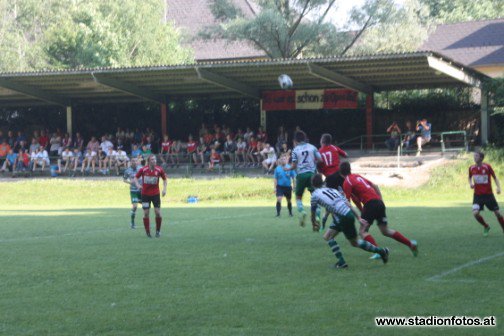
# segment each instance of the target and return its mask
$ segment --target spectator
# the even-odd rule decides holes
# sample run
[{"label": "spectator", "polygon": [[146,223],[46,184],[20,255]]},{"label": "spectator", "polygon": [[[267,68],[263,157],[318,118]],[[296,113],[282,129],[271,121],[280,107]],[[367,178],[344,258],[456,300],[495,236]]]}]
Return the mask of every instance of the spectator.
[{"label": "spectator", "polygon": [[84,149],[84,140],[83,138],[79,132],[77,132],[76,135],[74,145],[74,147],[78,149],[79,152],[82,152]]},{"label": "spectator", "polygon": [[105,152],[100,148],[98,151],[97,156],[98,166],[99,172],[100,172],[105,175],[107,172],[107,164],[108,162],[107,157],[107,153]]},{"label": "spectator", "polygon": [[[244,142],[242,137],[239,137],[236,144],[236,160],[238,163],[237,165],[238,167],[242,164],[239,162],[243,162],[244,167],[246,165],[247,161],[247,145],[245,141]],[[240,160],[241,157],[241,161]]]},{"label": "spectator", "polygon": [[431,141],[431,124],[426,121],[428,120],[424,118],[416,122],[417,123],[416,129],[419,133],[420,131],[420,136],[417,137],[417,142],[418,150],[416,155],[419,156],[422,151],[422,146]]},{"label": "spectator", "polygon": [[281,149],[283,143],[288,143],[288,134],[285,130],[284,126],[280,126],[278,130],[278,132],[275,146],[278,152],[280,153]]},{"label": "spectator", "polygon": [[198,132],[200,138],[206,136],[204,135],[208,134],[208,129],[207,129],[205,124],[203,122]]},{"label": "spectator", "polygon": [[[166,164],[170,155],[171,148],[172,144],[172,142],[167,134],[166,133],[163,137],[163,142],[162,140],[161,146],[160,157],[162,164]],[[172,160],[172,164],[174,165],[174,163]]]},{"label": "spectator", "polygon": [[259,127],[258,130],[256,137],[257,141],[264,143],[267,141],[267,135],[265,131],[264,131],[262,127]]},{"label": "spectator", "polygon": [[209,163],[209,171],[213,171],[215,167],[220,167],[221,158],[219,153],[214,149],[216,148],[212,148],[211,151]]},{"label": "spectator", "polygon": [[100,147],[103,153],[108,153],[110,148],[113,148],[113,145],[111,141],[105,135],[103,136],[102,137]]},{"label": "spectator", "polygon": [[133,143],[131,154],[132,158],[137,158],[141,160],[142,159],[141,155],[142,153],[141,149],[138,148],[138,145],[134,144]]},{"label": "spectator", "polygon": [[415,132],[413,129],[411,121],[407,121],[405,125],[406,125],[406,130],[405,135],[403,139],[402,145],[404,149],[409,150],[412,144],[413,143],[414,143],[416,139]]},{"label": "spectator", "polygon": [[7,143],[9,144],[10,148],[14,148],[16,142],[15,139],[13,132],[9,130],[7,134]]},{"label": "spectator", "polygon": [[28,149],[26,142],[27,141],[21,140],[18,142],[16,142],[16,145],[14,149],[14,152],[19,154],[20,153],[23,151]]},{"label": "spectator", "polygon": [[247,154],[247,156],[249,160],[249,166],[252,167],[256,165],[256,159],[255,159],[258,154],[258,144],[255,138],[256,137],[251,136],[249,139]]},{"label": "spectator", "polygon": [[196,150],[196,154],[198,158],[199,156],[201,167],[202,168],[204,168],[205,160],[205,155],[208,149],[208,148],[204,141],[203,137],[200,137],[200,141]]},{"label": "spectator", "polygon": [[50,145],[49,153],[51,157],[55,157],[59,156],[60,152],[61,142],[61,138],[57,133],[53,133],[53,134],[49,141]]},{"label": "spectator", "polygon": [[226,156],[230,162],[234,162],[235,158],[235,153],[237,149],[236,143],[233,141],[232,137],[229,133],[226,138],[226,142],[224,144],[224,149],[222,153],[222,160],[225,161]]},{"label": "spectator", "polygon": [[36,170],[38,164],[41,168],[41,172],[45,169],[46,165],[49,166],[50,164],[49,156],[47,151],[46,151],[45,147],[39,147],[37,152],[36,152],[34,156],[32,153],[31,157],[33,165],[33,171],[37,171]]},{"label": "spectator", "polygon": [[92,150],[92,145],[91,148],[88,144],[88,148],[86,150],[82,164],[81,173],[84,173],[84,169],[85,170],[89,172],[91,166],[92,169],[92,173],[94,174],[95,173],[95,169],[97,158],[97,152],[96,152]]},{"label": "spectator", "polygon": [[141,151],[141,155],[143,159],[143,160],[147,161],[148,158],[152,153],[151,149],[149,148],[145,145],[143,145]]},{"label": "spectator", "polygon": [[388,127],[387,132],[391,136],[385,142],[386,145],[388,149],[392,151],[397,149],[398,145],[399,147],[401,130],[399,127],[396,121],[392,121],[394,122]]},{"label": "spectator", "polygon": [[176,165],[176,169],[177,167],[178,169],[180,162],[181,142],[178,140],[174,140],[172,146],[171,145],[170,156],[173,168],[173,165]]},{"label": "spectator", "polygon": [[[11,149],[11,148],[7,142],[7,140],[5,137],[0,145],[0,159],[5,159]],[[0,160],[0,164],[2,164],[1,162]]]},{"label": "spectator", "polygon": [[247,126],[246,131],[243,137],[244,137],[244,141],[248,143],[249,143],[250,139],[250,138],[254,136],[254,134],[250,127],[248,127]]},{"label": "spectator", "polygon": [[105,165],[105,173],[107,173],[113,169],[117,170],[116,171],[116,175],[118,173],[117,160],[117,153],[112,146],[111,148],[109,148],[107,154],[106,152]]},{"label": "spectator", "polygon": [[2,172],[8,172],[6,171],[13,172],[13,170],[14,170],[18,154],[13,151],[13,149],[10,149],[8,153],[1,169]]},{"label": "spectator", "polygon": [[44,130],[41,130],[40,135],[39,139],[38,137],[38,142],[42,148],[46,149],[49,143],[49,139]]},{"label": "spectator", "polygon": [[4,136],[2,131],[0,129],[0,143],[3,143],[4,139]]},{"label": "spectator", "polygon": [[130,159],[128,158],[127,154],[124,150],[120,149],[117,150],[116,163],[116,174],[119,174],[120,169],[122,168],[127,169],[129,164]]},{"label": "spectator", "polygon": [[197,155],[196,153],[198,144],[193,139],[192,135],[189,135],[187,145],[187,152],[189,159],[189,161],[193,163],[195,167],[197,164]]},{"label": "spectator", "polygon": [[[65,147],[65,149],[61,152],[61,156],[58,160],[58,173],[60,174],[66,172],[72,161],[73,156],[73,152],[72,151],[71,152],[69,147]],[[62,169],[62,165],[64,165],[64,169]]]},{"label": "spectator", "polygon": [[37,138],[33,138],[31,142],[31,144],[29,148],[29,153],[33,153],[37,152],[37,151],[40,146],[40,144],[38,142]]},{"label": "spectator", "polygon": [[287,156],[287,163],[289,163],[291,158],[291,150],[286,142],[285,142],[281,144],[281,147],[279,153],[280,156],[285,155]]},{"label": "spectator", "polygon": [[270,174],[273,169],[277,160],[277,155],[276,157],[275,148],[271,147],[269,143],[265,143],[264,147],[261,151],[261,154],[265,155],[267,157],[262,161],[262,165],[266,171],[266,174]]},{"label": "spectator", "polygon": [[75,174],[79,165],[81,165],[83,160],[82,152],[77,147],[73,149],[73,155],[71,158],[71,164],[73,167],[73,176],[75,176]]},{"label": "spectator", "polygon": [[86,146],[86,151],[88,148],[91,152],[95,152],[95,156],[100,148],[100,144],[96,137],[93,136]]},{"label": "spectator", "polygon": [[242,139],[244,138],[244,134],[241,128],[238,128],[236,133],[234,139],[237,140],[240,138]]},{"label": "spectator", "polygon": [[15,146],[13,147],[18,147],[21,142],[27,143],[27,139],[25,135],[24,135],[22,131],[18,131],[17,134],[16,140],[15,142]]},{"label": "spectator", "polygon": [[28,152],[28,150],[24,149],[18,156],[15,171],[16,174],[22,172],[26,172],[30,170],[31,170],[30,163],[30,156]]},{"label": "spectator", "polygon": [[69,133],[66,133],[62,140],[60,150],[60,155],[64,149],[68,147],[69,148],[71,148],[73,144],[72,138],[71,138]]}]

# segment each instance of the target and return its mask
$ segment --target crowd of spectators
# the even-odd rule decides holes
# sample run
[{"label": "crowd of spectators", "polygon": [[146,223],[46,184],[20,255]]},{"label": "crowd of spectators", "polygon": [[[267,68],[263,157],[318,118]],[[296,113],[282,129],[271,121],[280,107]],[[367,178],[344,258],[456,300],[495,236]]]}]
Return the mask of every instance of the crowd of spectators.
[{"label": "crowd of spectators", "polygon": [[92,136],[87,140],[78,132],[72,137],[58,129],[53,132],[46,130],[35,130],[31,136],[24,135],[23,131],[0,133],[0,166],[2,172],[10,172],[14,175],[25,174],[50,168],[60,174],[93,174],[98,173],[107,174],[114,173],[119,174],[121,170],[127,168],[132,157],[143,161],[151,154],[157,155],[159,164],[163,165],[165,169],[178,167],[182,164],[213,170],[229,163],[237,167],[263,167],[266,173],[272,172],[281,154],[286,154],[290,157],[289,135],[283,126],[279,128],[276,139],[269,139],[265,131],[260,126],[256,131],[249,127],[232,130],[227,126],[216,125],[212,127],[202,124],[197,135],[190,134],[185,140],[173,139],[167,134],[160,137],[151,129],[139,130],[117,128],[115,133],[105,134],[100,137]]}]

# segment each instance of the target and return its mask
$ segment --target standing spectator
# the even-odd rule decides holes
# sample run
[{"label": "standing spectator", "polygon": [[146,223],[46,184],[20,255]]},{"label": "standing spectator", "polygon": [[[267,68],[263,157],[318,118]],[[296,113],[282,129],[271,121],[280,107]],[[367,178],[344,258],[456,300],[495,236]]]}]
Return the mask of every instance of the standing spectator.
[{"label": "standing spectator", "polygon": [[201,168],[204,168],[205,160],[205,153],[206,153],[208,149],[202,137],[200,137],[200,141],[197,148],[196,153],[197,155],[200,159]]},{"label": "standing spectator", "polygon": [[45,167],[50,165],[50,161],[48,153],[44,147],[39,147],[38,150],[35,155],[32,155],[33,171],[37,171],[36,170],[38,164],[41,168],[41,172],[42,171],[46,168]]},{"label": "standing spectator", "polygon": [[262,161],[262,165],[266,171],[266,174],[272,173],[271,172],[275,166],[277,159],[276,153],[275,152],[275,148],[271,147],[269,143],[265,143],[264,147],[261,151],[261,154],[266,156],[266,158]]},{"label": "standing spectator", "polygon": [[33,138],[31,142],[31,144],[29,148],[29,153],[33,153],[37,152],[37,151],[40,146],[40,144],[38,142],[37,138]]},{"label": "standing spectator", "polygon": [[197,157],[196,153],[197,147],[198,146],[197,142],[193,140],[193,136],[191,135],[189,135],[187,145],[187,153],[189,158],[189,162],[193,161],[192,162],[194,165],[195,167],[197,164]]},{"label": "standing spectator", "polygon": [[409,150],[412,144],[413,143],[414,143],[416,139],[415,132],[413,129],[411,121],[407,121],[406,124],[406,130],[405,135],[403,139],[402,145],[405,150]]},{"label": "standing spectator", "polygon": [[11,148],[8,153],[1,169],[2,172],[8,172],[6,171],[13,172],[13,170],[14,170],[18,154],[16,153],[15,153]]},{"label": "standing spectator", "polygon": [[58,156],[60,152],[59,152],[61,145],[61,138],[57,133],[53,133],[53,134],[50,140],[49,139],[50,144],[50,148],[49,153],[51,157],[56,157]]},{"label": "standing spectator", "polygon": [[240,138],[243,139],[244,135],[244,134],[241,128],[238,128],[234,138],[236,141]]},{"label": "standing spectator", "polygon": [[[243,162],[244,167],[245,166],[247,162],[247,154],[246,156],[247,150],[247,144],[243,139],[242,137],[239,137],[236,144],[236,159],[238,163],[237,166],[240,166],[241,164],[240,162]],[[241,157],[241,161],[240,160]]]},{"label": "standing spectator", "polygon": [[[73,152],[72,151],[71,152],[69,147],[65,147],[61,154],[61,158],[58,159],[58,173],[60,174],[66,172],[72,161],[73,156]],[[64,169],[62,169],[62,165],[64,165]]]},{"label": "standing spectator", "polygon": [[235,158],[235,154],[237,147],[230,134],[228,134],[225,142],[224,143],[224,149],[222,153],[221,154],[223,162],[225,161],[226,157],[227,157],[230,162],[234,162]]},{"label": "standing spectator", "polygon": [[387,133],[390,134],[390,138],[388,138],[385,142],[385,143],[387,147],[390,151],[396,150],[399,145],[400,141],[400,138],[401,130],[398,125],[396,121],[395,121],[387,128]]},{"label": "standing spectator", "polygon": [[416,130],[421,133],[419,137],[417,137],[417,142],[418,150],[416,155],[419,156],[422,151],[422,146],[431,141],[431,124],[426,121],[428,120],[424,118],[417,122]]},{"label": "standing spectator", "polygon": [[43,147],[46,150],[49,144],[49,139],[44,130],[41,130],[40,135],[39,139],[38,137],[38,142],[42,148]]}]

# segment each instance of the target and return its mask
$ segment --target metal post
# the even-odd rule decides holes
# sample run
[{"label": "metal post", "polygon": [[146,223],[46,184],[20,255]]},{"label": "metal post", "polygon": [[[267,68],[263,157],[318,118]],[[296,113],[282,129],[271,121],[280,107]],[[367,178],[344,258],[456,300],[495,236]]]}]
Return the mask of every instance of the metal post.
[{"label": "metal post", "polygon": [[266,112],[267,111],[263,110],[263,101],[264,100],[260,99],[260,125],[263,129],[263,131],[267,133],[267,117]]},{"label": "metal post", "polygon": [[70,137],[72,137],[73,131],[73,113],[72,108],[71,106],[67,106],[66,109],[66,113],[67,129],[67,133],[69,133]]},{"label": "metal post", "polygon": [[167,103],[163,103],[160,105],[161,113],[161,136],[164,136],[166,133],[167,135],[167,112],[168,106],[167,108]]},{"label": "metal post", "polygon": [[370,149],[373,147],[372,139],[373,129],[373,114],[374,98],[374,94],[368,94],[366,97],[366,126],[367,144],[367,148]]},{"label": "metal post", "polygon": [[485,89],[481,89],[481,98],[480,102],[481,106],[481,145],[485,145],[488,143],[489,133],[489,123],[488,102],[488,93]]}]

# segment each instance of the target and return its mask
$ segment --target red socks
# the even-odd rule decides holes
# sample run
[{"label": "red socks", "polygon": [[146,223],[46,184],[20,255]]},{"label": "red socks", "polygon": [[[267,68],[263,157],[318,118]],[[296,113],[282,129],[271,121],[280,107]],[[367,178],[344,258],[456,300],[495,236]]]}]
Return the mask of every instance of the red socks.
[{"label": "red socks", "polygon": [[144,216],[143,221],[145,229],[147,235],[150,235],[150,221],[148,217],[146,219]]},{"label": "red socks", "polygon": [[[478,222],[486,228],[487,226],[488,228],[488,224],[485,221],[482,216],[478,214],[474,216]],[[501,222],[500,218],[499,221],[500,222]],[[501,225],[503,225],[502,222]]]},{"label": "red socks", "polygon": [[373,236],[369,234],[370,235],[367,235],[364,239],[364,240],[377,247],[378,247],[378,246]]},{"label": "red socks", "polygon": [[409,247],[411,247],[411,243],[410,240],[403,236],[400,232],[396,231],[395,232],[391,237],[397,241]]},{"label": "red socks", "polygon": [[156,232],[160,232],[161,225],[162,221],[162,217],[157,217],[155,218],[156,222]]}]

